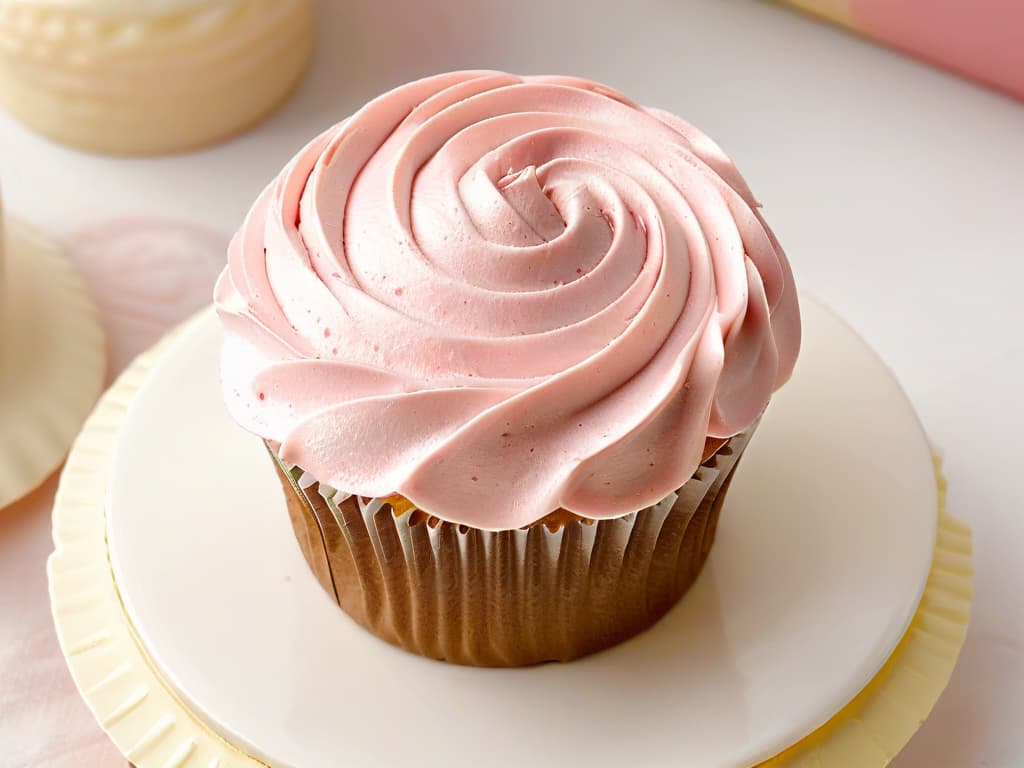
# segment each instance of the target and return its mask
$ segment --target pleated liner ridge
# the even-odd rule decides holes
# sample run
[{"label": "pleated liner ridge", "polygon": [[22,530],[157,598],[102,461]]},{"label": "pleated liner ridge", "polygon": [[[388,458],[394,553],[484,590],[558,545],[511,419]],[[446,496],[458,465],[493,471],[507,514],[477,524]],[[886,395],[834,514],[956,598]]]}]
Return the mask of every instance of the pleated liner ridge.
[{"label": "pleated liner ridge", "polygon": [[271,449],[285,491],[292,523],[304,556],[321,585],[351,618],[385,641],[423,656],[466,665],[505,667],[571,660],[617,644],[655,624],[684,594],[697,577],[711,547],[721,507],[735,469],[754,427],[730,440],[702,464],[686,484],[659,504],[615,520],[566,522],[554,531],[540,524],[523,529],[492,532],[426,519],[424,515],[398,514],[386,500],[346,496],[314,483],[306,487],[303,470],[283,465]]}]

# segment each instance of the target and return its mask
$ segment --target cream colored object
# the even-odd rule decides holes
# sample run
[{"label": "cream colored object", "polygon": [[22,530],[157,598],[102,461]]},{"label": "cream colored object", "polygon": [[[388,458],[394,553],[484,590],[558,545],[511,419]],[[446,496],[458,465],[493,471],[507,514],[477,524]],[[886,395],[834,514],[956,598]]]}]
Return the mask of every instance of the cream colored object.
[{"label": "cream colored object", "polygon": [[851,0],[783,0],[791,5],[804,11],[824,17],[838,24],[849,26],[854,26],[851,8]]},{"label": "cream colored object", "polygon": [[314,39],[313,0],[215,0],[129,4],[118,0],[10,0],[0,4],[0,100],[20,121],[50,138],[89,150],[117,154],[156,154],[191,148],[231,136],[265,117],[292,91],[307,67]]},{"label": "cream colored object", "polygon": [[[105,529],[105,497],[115,439],[127,407],[159,355],[163,345],[138,359],[99,404],[76,443],[61,482],[54,513],[55,551],[48,564],[52,605],[60,643],[80,691],[99,720],[125,755],[139,766],[263,766],[214,733],[179,701],[142,652],[124,611],[109,565]],[[971,531],[946,513],[944,484],[936,467],[939,489],[939,533],[931,573],[918,611],[894,654],[867,688],[827,724],[764,765],[827,768],[872,768],[885,766],[920,726],[948,681],[965,636],[972,592]]]},{"label": "cream colored object", "polygon": [[6,228],[0,211],[0,240],[6,247],[0,249],[0,445],[0,509],[28,494],[58,467],[102,390],[105,370],[105,343],[96,309],[83,282],[62,253],[61,247],[38,231],[18,221],[8,221]]},{"label": "cream colored object", "polygon": [[759,768],[880,768],[889,764],[925,720],[948,683],[966,636],[973,594],[972,534],[969,526],[949,514],[946,505],[946,485],[939,458],[935,456],[939,524],[935,555],[924,594],[914,618],[893,654],[869,685],[830,721],[776,757],[762,764]]}]

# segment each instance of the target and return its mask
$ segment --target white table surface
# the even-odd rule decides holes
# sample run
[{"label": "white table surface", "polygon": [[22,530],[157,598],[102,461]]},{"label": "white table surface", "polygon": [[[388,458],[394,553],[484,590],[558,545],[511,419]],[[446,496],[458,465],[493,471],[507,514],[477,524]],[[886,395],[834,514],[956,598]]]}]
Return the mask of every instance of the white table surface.
[{"label": "white table surface", "polygon": [[1024,555],[1024,453],[1019,444],[1024,408],[1018,400],[1024,369],[1024,105],[775,5],[745,0],[590,0],[576,3],[535,0],[505,3],[323,0],[320,45],[311,73],[295,97],[269,121],[241,138],[205,151],[152,160],[116,159],[82,154],[37,138],[0,113],[0,173],[9,210],[63,235],[98,217],[132,214],[164,215],[198,221],[228,233],[237,226],[259,190],[306,140],[385,88],[418,76],[448,69],[486,67],[529,73],[574,73],[605,81],[640,101],[673,110],[707,131],[730,153],[765,206],[765,213],[789,254],[802,288],[818,294],[848,318],[895,370],[945,458],[951,510],[974,527],[977,577],[973,623],[956,674],[930,719],[894,764],[898,768],[945,766],[1019,766],[1024,760]]}]

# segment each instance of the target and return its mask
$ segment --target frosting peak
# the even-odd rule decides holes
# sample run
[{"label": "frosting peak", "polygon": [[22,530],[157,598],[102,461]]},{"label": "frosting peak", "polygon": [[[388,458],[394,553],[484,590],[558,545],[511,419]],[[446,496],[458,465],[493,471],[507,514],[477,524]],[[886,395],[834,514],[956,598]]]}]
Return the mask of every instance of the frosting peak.
[{"label": "frosting peak", "polygon": [[384,94],[307,145],[262,194],[232,242],[215,299],[226,330],[222,379],[230,411],[245,428],[281,444],[282,459],[299,465],[325,484],[364,496],[403,495],[436,517],[485,529],[519,528],[561,508],[588,518],[616,517],[654,504],[687,481],[699,464],[706,437],[729,437],[753,423],[794,367],[800,336],[798,300],[787,260],[741,176],[722,151],[694,127],[667,113],[639,106],[604,85],[566,77],[521,77],[495,72],[459,72],[420,80]]}]

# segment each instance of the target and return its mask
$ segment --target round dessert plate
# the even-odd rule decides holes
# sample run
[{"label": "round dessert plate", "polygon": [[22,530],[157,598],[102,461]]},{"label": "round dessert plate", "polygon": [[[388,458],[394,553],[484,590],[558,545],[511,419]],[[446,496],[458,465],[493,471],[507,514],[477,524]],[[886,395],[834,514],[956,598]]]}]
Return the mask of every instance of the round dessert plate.
[{"label": "round dessert plate", "polygon": [[7,238],[0,246],[0,361],[0,509],[32,491],[59,466],[103,388],[105,368],[105,343],[97,312],[85,286],[58,244],[41,232],[17,220],[0,220],[0,238]]},{"label": "round dessert plate", "polygon": [[126,412],[114,448],[107,523],[110,560],[126,613],[151,662],[188,708],[229,742],[272,765],[324,766],[433,765],[604,765],[750,766],[776,755],[826,722],[867,686],[903,637],[924,592],[936,543],[937,499],[930,449],[911,407],[887,369],[852,331],[819,303],[804,299],[805,341],[798,372],[772,403],[735,477],[708,564],[690,593],[654,628],[625,644],[576,662],[513,670],[464,668],[417,658],[377,640],[348,619],[320,589],[294,541],[280,488],[260,441],[234,427],[220,400],[217,371],[220,331],[213,314],[202,315],[164,354]]}]

